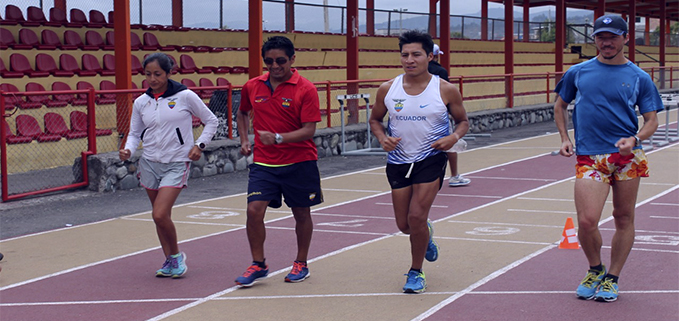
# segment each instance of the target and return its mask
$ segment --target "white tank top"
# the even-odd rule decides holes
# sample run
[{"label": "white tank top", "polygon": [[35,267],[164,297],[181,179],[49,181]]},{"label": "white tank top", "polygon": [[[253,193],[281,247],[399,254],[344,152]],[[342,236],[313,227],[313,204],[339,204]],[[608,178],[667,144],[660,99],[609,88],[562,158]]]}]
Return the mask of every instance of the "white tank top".
[{"label": "white tank top", "polygon": [[426,158],[442,152],[431,147],[435,141],[450,134],[448,115],[448,110],[441,97],[440,88],[440,78],[434,74],[424,91],[417,95],[408,95],[403,88],[403,73],[395,78],[385,98],[385,102],[389,115],[388,129],[391,137],[402,138],[394,151],[389,152],[387,162],[393,164],[405,164],[418,162]]}]

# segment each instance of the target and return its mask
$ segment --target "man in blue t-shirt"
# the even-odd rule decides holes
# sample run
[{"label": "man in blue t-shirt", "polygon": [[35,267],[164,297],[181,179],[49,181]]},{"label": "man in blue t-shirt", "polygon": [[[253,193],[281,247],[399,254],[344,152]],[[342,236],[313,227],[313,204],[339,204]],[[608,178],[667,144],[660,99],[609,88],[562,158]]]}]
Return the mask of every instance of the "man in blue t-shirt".
[{"label": "man in blue t-shirt", "polygon": [[[656,112],[664,108],[656,87],[648,74],[629,61],[624,55],[623,49],[628,40],[627,24],[620,16],[604,15],[595,20],[593,36],[599,53],[595,58],[571,67],[564,75],[554,91],[558,94],[554,112],[555,121],[561,137],[560,154],[567,157],[577,154],[575,190],[575,201],[578,223],[578,238],[590,266],[587,274],[576,290],[576,297],[583,299],[610,302],[618,298],[618,277],[634,242],[634,212],[641,177],[648,177],[647,159],[641,146],[641,141],[651,137],[658,126]],[[602,263],[601,256],[602,240],[598,225],[610,188],[613,192],[613,214],[616,230],[612,240],[610,265],[608,271]],[[573,121],[576,152],[568,134],[567,123],[567,107],[574,99]],[[639,130],[636,106],[645,121]]]}]

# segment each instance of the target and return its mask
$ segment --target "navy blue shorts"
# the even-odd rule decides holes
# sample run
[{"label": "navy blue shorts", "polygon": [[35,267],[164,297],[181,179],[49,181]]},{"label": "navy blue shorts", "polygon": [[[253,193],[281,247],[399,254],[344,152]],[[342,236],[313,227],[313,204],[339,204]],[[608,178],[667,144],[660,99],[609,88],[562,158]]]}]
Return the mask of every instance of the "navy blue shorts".
[{"label": "navy blue shorts", "polygon": [[447,157],[445,153],[439,153],[412,164],[387,164],[386,171],[388,181],[392,189],[397,189],[407,187],[416,184],[432,182],[439,178],[439,189],[441,188],[445,174],[447,163]]},{"label": "navy blue shorts", "polygon": [[268,207],[279,208],[282,204],[282,197],[284,197],[285,203],[288,207],[310,207],[324,202],[320,184],[320,174],[317,165],[317,161],[306,161],[289,165],[276,167],[265,166],[253,163],[249,165],[248,202],[257,201],[269,201]]}]

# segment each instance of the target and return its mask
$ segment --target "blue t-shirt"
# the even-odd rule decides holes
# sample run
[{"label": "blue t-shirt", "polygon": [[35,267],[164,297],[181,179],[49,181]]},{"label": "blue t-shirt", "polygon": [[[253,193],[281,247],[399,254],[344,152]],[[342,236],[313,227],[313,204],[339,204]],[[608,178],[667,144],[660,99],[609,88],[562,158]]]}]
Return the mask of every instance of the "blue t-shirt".
[{"label": "blue t-shirt", "polygon": [[565,74],[554,90],[565,102],[569,103],[575,98],[575,106],[572,117],[575,131],[576,155],[593,155],[614,153],[619,151],[615,144],[619,139],[634,136],[638,131],[638,122],[635,106],[638,106],[641,114],[649,112],[663,110],[663,104],[658,91],[648,74],[631,62],[621,65],[609,65],[599,62],[596,57],[588,61],[572,66]]}]

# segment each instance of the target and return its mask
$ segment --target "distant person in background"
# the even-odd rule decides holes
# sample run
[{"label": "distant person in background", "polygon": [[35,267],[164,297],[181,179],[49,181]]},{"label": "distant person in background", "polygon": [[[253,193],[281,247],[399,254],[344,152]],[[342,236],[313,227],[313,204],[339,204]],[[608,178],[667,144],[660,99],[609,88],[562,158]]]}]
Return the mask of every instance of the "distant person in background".
[{"label": "distant person in background", "polygon": [[[141,140],[143,144],[143,152],[139,162],[139,177],[141,185],[145,188],[152,206],[152,216],[165,258],[162,268],[156,271],[156,276],[178,278],[187,272],[185,252],[179,252],[176,229],[171,218],[171,210],[182,189],[187,186],[191,161],[199,160],[206,145],[210,142],[218,126],[218,120],[202,101],[197,94],[181,84],[169,79],[173,65],[172,61],[165,53],[155,53],[148,56],[142,64],[149,86],[146,92],[134,101],[128,137],[124,148],[119,151],[119,158],[124,161],[129,160],[136,150]],[[205,125],[201,135],[194,143],[192,120],[192,115],[198,117]]]},{"label": "distant person in background", "polygon": [[[635,235],[634,217],[636,203],[641,177],[648,177],[648,162],[640,142],[652,136],[658,127],[657,112],[664,109],[658,90],[649,75],[627,59],[624,55],[624,48],[629,39],[626,21],[617,15],[603,15],[595,21],[592,35],[599,53],[595,58],[573,66],[565,73],[555,89],[558,95],[554,110],[555,120],[561,139],[560,154],[569,158],[575,153],[577,157],[574,198],[578,222],[578,237],[590,267],[585,277],[576,290],[576,296],[581,299],[609,302],[617,300],[619,275],[633,246]],[[601,257],[602,238],[598,224],[611,189],[613,193],[612,201],[615,230],[611,244],[611,254],[609,270],[604,266]],[[574,98],[576,103],[572,115],[576,150],[570,139],[567,128],[568,122],[567,107]],[[639,130],[636,106],[645,121]]]},{"label": "distant person in background", "polygon": [[[470,184],[471,180],[462,176],[458,172],[457,162],[458,158],[458,152],[447,152],[447,156],[450,167],[451,177],[449,181],[449,186],[451,187],[464,186]],[[439,60],[441,55],[445,54],[440,50],[439,45],[435,44],[433,46],[433,59],[429,61],[428,68],[429,73],[439,76],[442,79],[449,82],[449,75],[447,69],[440,65]],[[451,130],[453,124],[451,122]]]},{"label": "distant person in background", "polygon": [[[439,255],[439,248],[433,238],[433,226],[428,218],[432,204],[443,183],[446,170],[447,157],[445,151],[450,149],[467,131],[469,127],[461,96],[457,88],[451,84],[429,73],[428,68],[429,61],[433,59],[433,41],[430,35],[417,31],[409,31],[402,34],[399,38],[401,62],[405,72],[395,78],[380,85],[377,92],[375,104],[369,120],[372,131],[384,150],[388,152],[386,175],[391,188],[392,202],[397,226],[402,233],[410,235],[411,255],[411,263],[403,289],[404,293],[423,293],[427,287],[423,269],[423,260],[436,261]],[[450,131],[449,112],[457,124],[454,133]],[[387,132],[382,122],[388,112],[389,118]]]},{"label": "distant person in background", "polygon": [[[286,205],[291,208],[296,224],[297,254],[290,273],[284,278],[285,282],[301,282],[310,276],[307,260],[313,229],[310,207],[321,203],[323,199],[317,162],[317,150],[313,138],[317,123],[321,120],[318,94],[315,86],[292,67],[296,57],[293,43],[287,37],[275,36],[267,39],[260,52],[269,72],[264,75],[251,79],[243,86],[237,119],[242,155],[253,155],[253,163],[249,167],[246,230],[253,262],[242,275],[235,279],[235,283],[246,288],[268,275],[268,266],[265,261],[264,244],[266,237],[264,218],[268,207],[281,208],[283,198]],[[252,114],[252,127],[254,131],[255,144],[252,148],[248,136],[250,125],[250,114]]]}]

